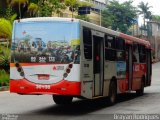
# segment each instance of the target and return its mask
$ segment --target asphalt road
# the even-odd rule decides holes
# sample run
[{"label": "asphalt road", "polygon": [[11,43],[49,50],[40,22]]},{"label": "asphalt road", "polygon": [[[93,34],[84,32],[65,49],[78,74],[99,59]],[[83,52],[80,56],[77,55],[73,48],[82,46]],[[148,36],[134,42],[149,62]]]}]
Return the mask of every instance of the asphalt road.
[{"label": "asphalt road", "polygon": [[[115,117],[115,115],[120,114],[160,114],[160,63],[157,63],[153,65],[153,67],[152,86],[145,88],[145,93],[143,96],[137,97],[135,93],[127,94],[118,96],[118,103],[113,106],[110,106],[101,99],[92,101],[90,100],[84,100],[74,99],[74,101],[72,104],[63,106],[61,105],[56,105],[53,101],[51,96],[49,95],[41,95],[37,96],[25,95],[11,94],[8,92],[0,92],[0,120],[5,120],[6,116],[10,120],[13,118],[16,120],[98,120],[96,119],[103,120],[108,120],[119,119]],[[160,119],[160,115],[159,117],[155,117]]]}]

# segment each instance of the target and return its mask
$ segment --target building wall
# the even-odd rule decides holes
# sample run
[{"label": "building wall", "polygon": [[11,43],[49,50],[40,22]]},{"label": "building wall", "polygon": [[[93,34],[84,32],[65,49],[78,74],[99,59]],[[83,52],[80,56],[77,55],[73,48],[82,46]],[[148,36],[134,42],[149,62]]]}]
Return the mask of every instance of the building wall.
[{"label": "building wall", "polygon": [[160,36],[160,23],[151,23],[152,25],[152,36]]},{"label": "building wall", "polygon": [[149,27],[150,25],[149,30],[151,33],[149,36],[150,42],[154,51],[154,56],[156,59],[160,59],[160,23],[159,22],[155,22],[151,21],[153,22],[148,22]]}]

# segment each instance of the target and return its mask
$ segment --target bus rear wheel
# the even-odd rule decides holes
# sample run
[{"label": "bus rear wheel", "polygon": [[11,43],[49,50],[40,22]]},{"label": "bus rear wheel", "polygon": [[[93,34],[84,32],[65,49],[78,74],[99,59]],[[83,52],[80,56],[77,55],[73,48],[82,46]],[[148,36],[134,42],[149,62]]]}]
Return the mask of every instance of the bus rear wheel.
[{"label": "bus rear wheel", "polygon": [[72,102],[73,98],[72,96],[68,96],[60,95],[53,95],[53,99],[56,104],[70,104]]},{"label": "bus rear wheel", "polygon": [[117,89],[116,82],[115,81],[111,81],[109,89],[109,99],[108,97],[109,103],[110,105],[114,105],[116,102],[117,93]]},{"label": "bus rear wheel", "polygon": [[144,93],[144,80],[142,78],[141,84],[141,88],[140,89],[136,91],[137,96],[142,96]]}]

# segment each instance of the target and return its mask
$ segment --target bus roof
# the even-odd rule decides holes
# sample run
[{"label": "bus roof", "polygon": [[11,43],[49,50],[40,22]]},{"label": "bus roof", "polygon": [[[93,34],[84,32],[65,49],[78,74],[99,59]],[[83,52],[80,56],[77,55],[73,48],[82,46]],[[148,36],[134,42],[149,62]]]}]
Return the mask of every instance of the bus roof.
[{"label": "bus roof", "polygon": [[101,31],[105,33],[111,34],[111,35],[123,38],[126,40],[128,40],[132,42],[137,42],[137,43],[145,45],[147,48],[151,48],[151,46],[150,42],[142,39],[131,36],[120,32],[109,29],[98,25],[92,24],[94,23],[89,23],[85,21],[80,20],[84,25],[85,23],[85,26],[89,27],[94,29],[96,26],[96,30],[99,31]]},{"label": "bus roof", "polygon": [[149,48],[151,48],[151,46],[149,42],[149,41],[144,40],[139,38],[134,37],[123,33],[112,30],[98,25],[91,23],[81,20],[73,18],[68,18],[52,17],[37,17],[33,18],[29,18],[17,20],[14,22],[30,22],[45,21],[59,21],[74,22],[79,22],[83,24],[87,27],[95,29],[95,26],[97,31],[101,31],[105,33],[106,33],[119,37],[123,38],[132,42],[136,42],[144,45]]},{"label": "bus roof", "polygon": [[20,22],[18,21],[23,22],[31,22],[44,21],[49,21],[47,22],[52,21],[62,21],[75,22],[79,22],[79,20],[78,19],[68,18],[52,17],[36,17],[34,18],[28,18],[16,20],[16,22]]}]

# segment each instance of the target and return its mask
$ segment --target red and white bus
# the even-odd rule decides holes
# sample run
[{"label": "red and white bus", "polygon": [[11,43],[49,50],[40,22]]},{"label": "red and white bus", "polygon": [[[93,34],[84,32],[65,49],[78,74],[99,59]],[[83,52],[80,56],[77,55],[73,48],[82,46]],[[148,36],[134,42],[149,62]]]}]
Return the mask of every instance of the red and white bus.
[{"label": "red and white bus", "polygon": [[29,94],[33,95],[46,94],[51,94],[55,103],[60,104],[70,103],[74,97],[82,97],[92,99],[103,97],[108,97],[111,104],[115,103],[117,94],[122,93],[127,93],[135,90],[138,95],[142,95],[144,91],[144,87],[151,85],[151,47],[150,42],[137,38],[115,31],[90,23],[81,20],[68,18],[61,18],[45,17],[43,18],[34,18],[22,19],[14,22],[11,52],[10,77],[10,92],[21,94]]}]

